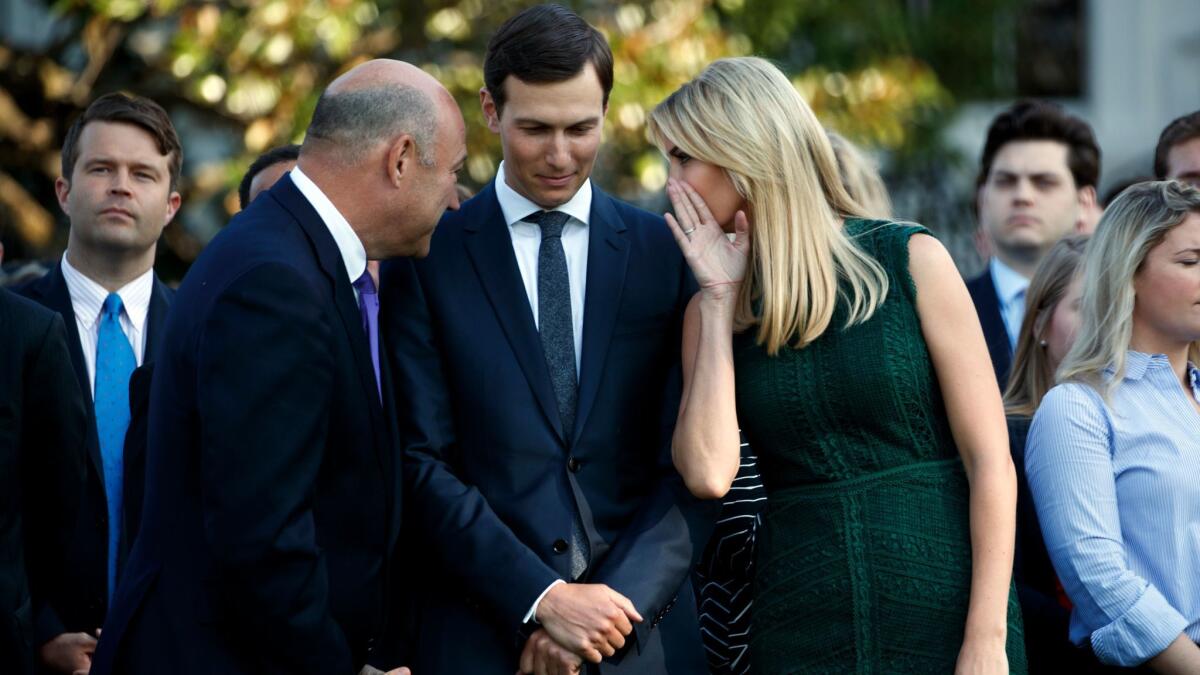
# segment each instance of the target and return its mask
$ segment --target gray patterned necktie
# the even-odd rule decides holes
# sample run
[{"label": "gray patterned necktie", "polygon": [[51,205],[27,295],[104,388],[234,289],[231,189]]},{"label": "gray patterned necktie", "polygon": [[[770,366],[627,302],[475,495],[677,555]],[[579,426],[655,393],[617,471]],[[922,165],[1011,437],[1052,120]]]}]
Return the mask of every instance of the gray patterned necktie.
[{"label": "gray patterned necktie", "polygon": [[[566,258],[561,239],[563,228],[569,218],[568,214],[557,211],[540,211],[524,219],[541,227],[542,237],[538,259],[538,319],[541,342],[556,398],[559,415],[565,436],[571,438],[575,420],[578,389],[570,285]],[[569,548],[572,580],[578,579],[586,569],[589,545],[578,511],[574,520]]]}]

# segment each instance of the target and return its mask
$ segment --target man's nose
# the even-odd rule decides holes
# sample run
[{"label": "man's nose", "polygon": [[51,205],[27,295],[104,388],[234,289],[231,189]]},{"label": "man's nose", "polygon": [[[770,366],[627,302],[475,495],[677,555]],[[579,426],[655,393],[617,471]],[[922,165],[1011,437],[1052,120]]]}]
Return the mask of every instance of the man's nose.
[{"label": "man's nose", "polygon": [[569,164],[569,159],[568,144],[564,134],[558,133],[553,135],[546,150],[546,161],[553,167],[564,167]]},{"label": "man's nose", "polygon": [[110,194],[128,195],[132,194],[131,182],[132,180],[129,172],[123,169],[119,169],[112,172],[109,188]]},{"label": "man's nose", "polygon": [[1029,179],[1022,178],[1017,180],[1013,192],[1013,200],[1017,202],[1026,203],[1030,203],[1033,201],[1034,191],[1032,183]]}]

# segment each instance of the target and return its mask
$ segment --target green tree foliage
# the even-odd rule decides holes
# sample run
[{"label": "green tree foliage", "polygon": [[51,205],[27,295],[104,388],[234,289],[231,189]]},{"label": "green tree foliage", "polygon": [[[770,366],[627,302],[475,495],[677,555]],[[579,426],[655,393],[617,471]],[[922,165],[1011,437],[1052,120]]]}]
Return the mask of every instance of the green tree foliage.
[{"label": "green tree foliage", "polygon": [[[444,83],[462,106],[468,127],[470,188],[489,180],[501,155],[498,140],[485,126],[478,104],[482,57],[488,39],[503,20],[531,2],[506,0],[215,0],[59,0],[52,5],[56,27],[37,47],[0,47],[0,224],[25,256],[46,255],[63,246],[65,231],[54,197],[61,140],[71,119],[101,92],[124,90],[154,98],[168,109],[180,130],[185,149],[184,209],[165,237],[161,260],[177,276],[237,207],[235,188],[245,168],[262,150],[300,140],[321,89],[335,76],[363,60],[383,56],[405,59],[426,68]],[[645,118],[652,107],[714,58],[755,53],[777,60],[828,125],[900,166],[911,157],[940,157],[935,134],[953,109],[954,93],[975,94],[994,60],[987,16],[1000,15],[1006,0],[939,2],[840,0],[666,0],[615,2],[593,0],[569,3],[608,36],[615,53],[615,83],[605,127],[606,141],[596,173],[603,185],[627,199],[660,205],[666,165],[645,140]],[[35,5],[43,0],[7,0]]]}]

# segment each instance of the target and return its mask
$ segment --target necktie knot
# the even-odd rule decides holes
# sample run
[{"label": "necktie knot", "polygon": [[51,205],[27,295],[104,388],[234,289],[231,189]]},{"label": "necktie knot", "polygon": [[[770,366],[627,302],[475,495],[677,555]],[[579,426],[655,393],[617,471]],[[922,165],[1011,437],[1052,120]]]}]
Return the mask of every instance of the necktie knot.
[{"label": "necktie knot", "polygon": [[364,271],[363,273],[353,284],[360,294],[375,295],[377,291],[374,281],[369,271]]},{"label": "necktie knot", "polygon": [[570,216],[564,212],[558,211],[540,211],[527,217],[526,220],[537,225],[541,228],[543,240],[548,238],[561,237],[562,230]]},{"label": "necktie knot", "polygon": [[105,299],[102,308],[102,313],[105,317],[118,318],[123,307],[123,303],[120,296],[116,293],[110,293]]}]

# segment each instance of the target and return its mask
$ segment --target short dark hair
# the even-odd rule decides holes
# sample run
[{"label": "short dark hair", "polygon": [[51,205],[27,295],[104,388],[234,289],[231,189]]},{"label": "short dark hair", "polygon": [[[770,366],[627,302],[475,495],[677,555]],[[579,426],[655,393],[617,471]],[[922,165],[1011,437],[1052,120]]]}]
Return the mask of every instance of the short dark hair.
[{"label": "short dark hair", "polygon": [[240,208],[244,209],[250,204],[250,192],[251,184],[255,176],[265,169],[275,164],[290,161],[294,162],[298,160],[300,152],[300,145],[290,144],[273,148],[262,154],[249,166],[239,185],[238,192]]},{"label": "short dark hair", "polygon": [[61,166],[63,178],[70,181],[79,153],[78,142],[85,126],[92,122],[111,122],[131,124],[142,128],[154,138],[158,151],[168,159],[171,190],[176,190],[182,166],[182,148],[176,131],[169,117],[163,108],[150,99],[115,92],[101,96],[91,103],[81,116],[76,119],[68,130],[63,144]]},{"label": "short dark hair", "polygon": [[589,62],[596,70],[603,92],[603,101],[606,106],[613,84],[613,56],[607,41],[601,33],[572,11],[558,4],[542,4],[527,9],[508,19],[497,31],[489,41],[484,61],[484,81],[499,114],[506,100],[504,82],[510,75],[524,82],[541,84],[561,82],[576,77]]},{"label": "short dark hair", "polygon": [[1170,150],[1175,146],[1186,142],[1200,136],[1200,110],[1176,118],[1162,131],[1156,147],[1154,161],[1154,172],[1157,180],[1166,180],[1168,170],[1167,161]]},{"label": "short dark hair", "polygon": [[996,117],[989,128],[982,155],[980,169],[976,183],[977,189],[987,181],[995,157],[1003,146],[1011,142],[1022,141],[1047,140],[1062,143],[1067,147],[1067,163],[1077,189],[1085,187],[1096,187],[1099,181],[1101,153],[1092,128],[1086,121],[1069,113],[1060,105],[1042,100],[1024,100],[1016,103]]}]

